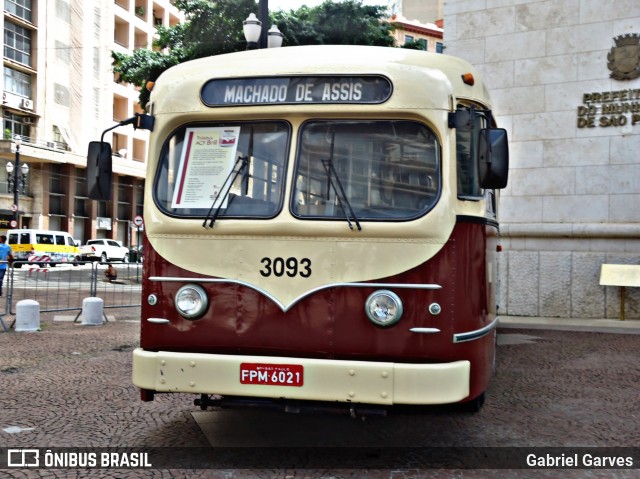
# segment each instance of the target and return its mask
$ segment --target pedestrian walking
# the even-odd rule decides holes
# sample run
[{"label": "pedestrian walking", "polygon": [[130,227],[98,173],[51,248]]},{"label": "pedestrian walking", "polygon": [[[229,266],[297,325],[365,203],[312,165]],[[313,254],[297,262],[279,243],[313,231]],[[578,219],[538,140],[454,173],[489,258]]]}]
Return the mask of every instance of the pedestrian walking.
[{"label": "pedestrian walking", "polygon": [[7,237],[4,235],[0,235],[0,296],[2,296],[2,287],[4,279],[5,274],[7,269],[7,265],[13,263],[13,253],[11,247],[6,243]]}]

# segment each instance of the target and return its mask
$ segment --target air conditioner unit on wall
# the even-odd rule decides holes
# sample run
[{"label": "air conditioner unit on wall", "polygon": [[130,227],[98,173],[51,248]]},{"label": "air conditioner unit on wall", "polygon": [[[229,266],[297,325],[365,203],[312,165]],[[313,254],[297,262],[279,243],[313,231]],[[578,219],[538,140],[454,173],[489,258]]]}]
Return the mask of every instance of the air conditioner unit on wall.
[{"label": "air conditioner unit on wall", "polygon": [[33,110],[33,101],[29,99],[24,98],[22,101],[21,106],[23,108],[29,110]]}]

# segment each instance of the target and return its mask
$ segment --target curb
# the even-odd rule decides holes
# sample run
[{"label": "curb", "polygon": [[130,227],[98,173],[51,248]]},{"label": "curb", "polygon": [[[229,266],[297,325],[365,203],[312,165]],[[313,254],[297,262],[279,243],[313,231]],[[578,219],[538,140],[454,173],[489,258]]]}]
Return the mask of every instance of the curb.
[{"label": "curb", "polygon": [[569,331],[579,331],[626,334],[640,334],[640,320],[589,319],[561,318],[528,317],[512,316],[499,316],[498,329],[539,329]]}]

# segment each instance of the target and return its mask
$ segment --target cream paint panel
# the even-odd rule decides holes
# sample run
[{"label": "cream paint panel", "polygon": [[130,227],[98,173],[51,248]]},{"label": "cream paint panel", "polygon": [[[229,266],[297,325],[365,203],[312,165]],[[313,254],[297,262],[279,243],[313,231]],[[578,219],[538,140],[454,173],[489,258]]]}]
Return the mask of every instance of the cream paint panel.
[{"label": "cream paint panel", "polygon": [[[137,387],[162,392],[186,392],[230,395],[381,404],[432,404],[457,402],[469,395],[470,364],[467,360],[441,364],[402,364],[396,363],[299,358],[236,356],[191,353],[153,352],[136,349],[133,354],[133,382]],[[304,367],[304,383],[302,387],[240,384],[240,366],[242,362],[276,364],[296,364]]]},{"label": "cream paint panel", "polygon": [[[188,271],[215,277],[242,281],[271,295],[286,309],[299,297],[317,288],[340,282],[356,282],[378,279],[405,271],[425,261],[434,255],[442,248],[444,241],[388,239],[347,240],[342,238],[245,237],[227,236],[213,238],[154,238],[154,248],[168,261],[179,265]],[[289,277],[286,273],[279,277],[273,275],[265,277],[259,273],[265,268],[262,259],[266,258],[297,258],[298,262],[305,257],[311,261],[311,274],[307,279],[301,276]],[[303,265],[297,268],[303,271]]]}]

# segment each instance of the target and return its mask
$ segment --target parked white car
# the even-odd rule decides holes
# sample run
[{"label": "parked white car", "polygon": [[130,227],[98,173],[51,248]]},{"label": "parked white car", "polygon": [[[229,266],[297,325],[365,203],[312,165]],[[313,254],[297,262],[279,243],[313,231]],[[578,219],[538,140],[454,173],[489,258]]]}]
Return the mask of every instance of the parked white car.
[{"label": "parked white car", "polygon": [[87,244],[80,247],[80,260],[101,261],[101,262],[116,261],[129,262],[129,249],[123,246],[117,241],[109,239],[93,239],[87,241]]}]

